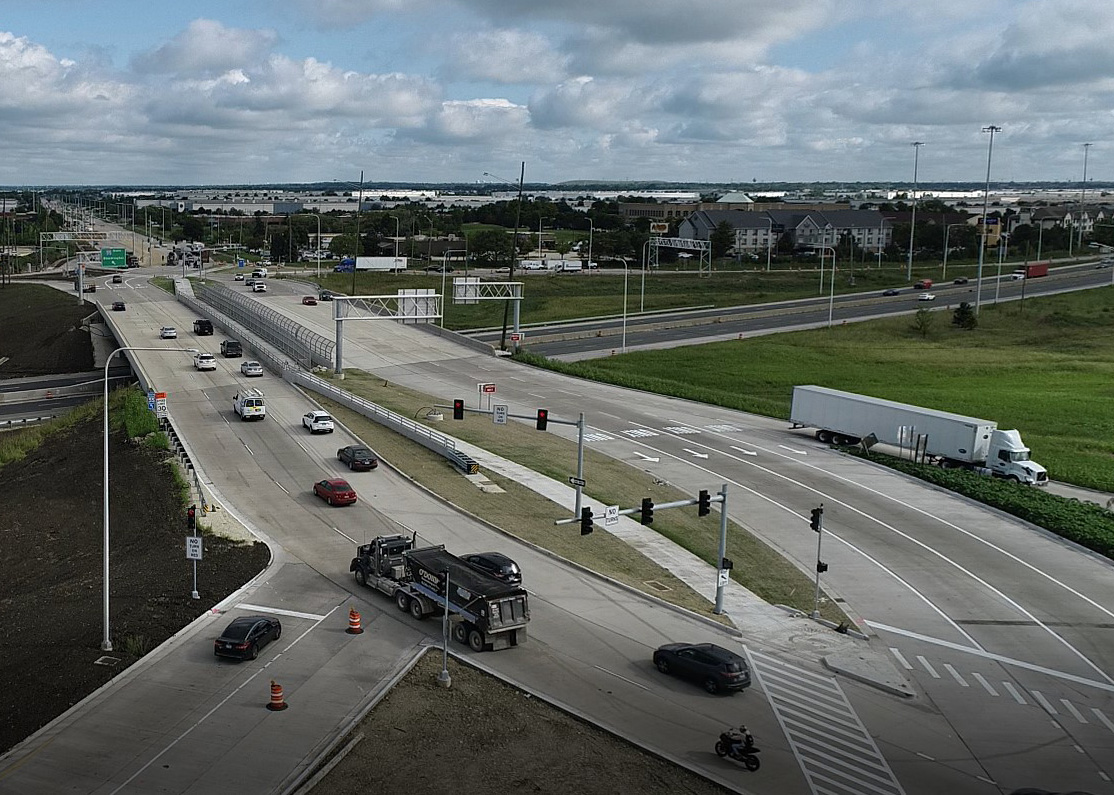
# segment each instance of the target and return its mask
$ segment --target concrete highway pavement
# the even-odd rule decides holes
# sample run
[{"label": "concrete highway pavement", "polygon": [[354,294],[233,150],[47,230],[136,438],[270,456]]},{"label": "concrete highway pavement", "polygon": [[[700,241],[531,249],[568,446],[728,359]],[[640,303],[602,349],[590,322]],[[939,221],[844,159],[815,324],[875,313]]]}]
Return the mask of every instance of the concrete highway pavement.
[{"label": "concrete highway pavement", "polygon": [[[876,466],[830,452],[803,432],[788,432],[785,423],[562,377],[443,347],[445,343],[410,327],[375,322],[347,325],[345,347],[348,364],[441,398],[470,397],[476,383],[497,383],[499,401],[525,416],[544,405],[555,416],[572,417],[587,407],[592,447],[645,469],[693,493],[726,480],[742,497],[732,501],[732,515],[809,571],[815,563],[815,535],[807,531],[808,508],[825,503],[827,586],[866,621],[883,646],[931,699],[941,686],[979,687],[988,701],[940,698],[939,706],[960,735],[977,747],[988,776],[1001,781],[1022,766],[1062,765],[1080,788],[1097,791],[1106,781],[1114,708],[1110,671],[1114,670],[1114,647],[1105,629],[1114,617],[1109,600],[1110,564],[1010,517]],[[1052,751],[1003,762],[1000,750],[1046,746],[1047,719],[1063,714],[1072,718],[1058,723],[1057,747],[1071,748],[1075,756]],[[979,727],[989,714],[1011,729],[1009,739],[982,747]],[[309,325],[321,315],[291,309]]]}]

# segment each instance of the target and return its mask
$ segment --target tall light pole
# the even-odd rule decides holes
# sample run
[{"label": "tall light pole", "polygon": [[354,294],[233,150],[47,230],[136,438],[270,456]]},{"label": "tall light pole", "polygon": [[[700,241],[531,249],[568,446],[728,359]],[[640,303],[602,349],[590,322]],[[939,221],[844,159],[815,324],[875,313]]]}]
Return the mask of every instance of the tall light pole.
[{"label": "tall light pole", "polygon": [[587,219],[590,226],[589,248],[588,257],[588,269],[590,275],[592,268],[593,235],[594,233],[594,224],[592,219],[589,216]]},{"label": "tall light pole", "polygon": [[360,219],[362,207],[362,191],[365,171],[361,170],[359,188],[358,201],[356,211],[356,231],[355,250],[353,262],[352,277],[351,295],[356,296],[356,274],[358,261],[360,253]]},{"label": "tall light pole", "polygon": [[767,255],[766,270],[768,273],[771,269],[771,258],[772,236],[773,218],[767,217],[767,221],[769,226],[767,237]]},{"label": "tall light pole", "polygon": [[320,215],[316,213],[308,213],[316,218],[318,231],[316,244],[317,274],[317,278],[320,279],[321,275],[321,222]]},{"label": "tall light pole", "polygon": [[955,223],[951,224],[946,224],[945,230],[943,264],[941,279],[942,280],[946,279],[946,271],[949,249],[949,242],[950,228],[960,226],[966,226],[966,223]]},{"label": "tall light pole", "polygon": [[109,369],[112,359],[118,354],[124,351],[175,351],[195,354],[199,351],[194,348],[130,347],[125,346],[112,351],[107,358],[104,367],[104,377],[103,456],[103,634],[101,647],[103,651],[113,651],[110,632],[109,546],[110,534],[109,484]]},{"label": "tall light pole", "polygon": [[[814,245],[813,248],[821,251],[821,257],[823,262],[823,255],[825,251],[831,251],[832,257],[832,264],[830,282],[829,308],[828,321],[828,328],[831,328],[833,324],[834,300],[834,287],[836,271],[836,248],[824,245]],[[822,264],[821,266],[821,274],[822,272]]]},{"label": "tall light pole", "polygon": [[1001,131],[1001,127],[992,125],[982,128],[982,132],[990,134],[988,149],[987,174],[984,192],[984,203],[981,224],[982,229],[978,254],[975,314],[979,314],[981,303],[982,274],[984,261],[984,255],[987,239],[988,203],[994,133]]},{"label": "tall light pole", "polygon": [[644,244],[643,249],[642,266],[641,283],[640,306],[640,314],[645,312],[644,307],[645,283],[646,273],[649,267],[648,258],[648,250],[651,240],[647,240]]},{"label": "tall light pole", "polygon": [[1084,153],[1083,178],[1081,193],[1079,220],[1078,247],[1082,250],[1083,224],[1083,217],[1085,210],[1085,201],[1087,174],[1088,154],[1089,148],[1093,145],[1090,143],[1083,143]]},{"label": "tall light pole", "polygon": [[[508,281],[514,281],[515,264],[517,253],[517,243],[521,219],[522,202],[524,179],[525,161],[521,161],[520,178],[518,185],[518,190],[516,218],[512,241],[512,248],[508,272]],[[510,302],[509,298],[504,305],[504,314],[500,342],[500,349],[506,351],[506,334]],[[491,177],[511,186],[511,184],[489,172],[483,172],[485,176]]]},{"label": "tall light pole", "polygon": [[[400,230],[400,220],[398,216],[388,216],[396,221],[395,249],[394,255],[396,260],[398,259],[399,251],[398,253]],[[397,261],[396,266],[397,268]]]},{"label": "tall light pole", "polygon": [[917,200],[918,167],[919,163],[919,149],[925,142],[915,141],[910,144],[914,147],[915,153],[914,169],[913,192],[913,203],[907,263],[907,280],[912,281],[912,267],[914,252],[915,224],[916,222]]}]

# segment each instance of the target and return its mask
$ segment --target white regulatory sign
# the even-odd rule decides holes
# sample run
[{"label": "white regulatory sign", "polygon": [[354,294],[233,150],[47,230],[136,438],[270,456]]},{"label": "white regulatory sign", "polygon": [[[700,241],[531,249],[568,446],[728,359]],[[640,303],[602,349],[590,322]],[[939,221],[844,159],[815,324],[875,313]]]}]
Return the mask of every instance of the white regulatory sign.
[{"label": "white regulatory sign", "polygon": [[730,574],[729,570],[723,569],[718,570],[717,585],[720,586],[726,586],[729,581]]},{"label": "white regulatory sign", "polygon": [[617,505],[605,507],[605,514],[604,523],[605,527],[617,525],[619,521],[619,506]]},{"label": "white regulatory sign", "polygon": [[508,404],[495,404],[493,407],[493,420],[494,424],[505,425],[507,424],[508,414]]},{"label": "white regulatory sign", "polygon": [[202,560],[203,538],[200,536],[186,536],[186,560]]},{"label": "white regulatory sign", "polygon": [[168,416],[167,405],[167,401],[165,395],[160,396],[156,395],[155,402],[155,412],[157,418],[164,418]]}]

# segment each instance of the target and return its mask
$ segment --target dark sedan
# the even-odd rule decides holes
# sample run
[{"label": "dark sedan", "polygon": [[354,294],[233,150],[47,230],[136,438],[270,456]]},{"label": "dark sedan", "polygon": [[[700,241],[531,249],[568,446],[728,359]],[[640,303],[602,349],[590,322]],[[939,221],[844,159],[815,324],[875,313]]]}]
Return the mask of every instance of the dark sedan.
[{"label": "dark sedan", "polygon": [[219,657],[228,657],[243,660],[255,660],[262,647],[273,640],[278,640],[281,635],[281,624],[278,619],[261,616],[249,616],[234,619],[214,643],[214,654]]},{"label": "dark sedan", "polygon": [[958,285],[965,285],[969,281],[967,277],[959,277],[953,280],[953,284]]},{"label": "dark sedan", "polygon": [[895,296],[900,294],[900,291],[896,289],[887,289],[881,294],[884,296]]},{"label": "dark sedan", "polygon": [[116,301],[112,303],[111,308],[114,311],[126,311],[126,305],[124,301]]},{"label": "dark sedan", "polygon": [[346,480],[340,479],[327,479],[315,483],[313,489],[314,494],[323,499],[330,505],[345,505],[354,504],[357,500],[356,492]]},{"label": "dark sedan", "polygon": [[466,555],[462,558],[466,563],[492,577],[510,585],[520,585],[522,580],[521,571],[517,563],[505,555],[495,552],[486,552]]},{"label": "dark sedan", "polygon": [[377,468],[378,462],[376,455],[367,447],[360,445],[351,445],[337,450],[337,460],[347,465],[351,471],[367,471]]},{"label": "dark sedan", "polygon": [[710,643],[696,644],[671,643],[661,646],[653,654],[653,663],[662,673],[671,674],[700,683],[708,693],[715,694],[726,691],[743,690],[751,685],[748,661],[742,656],[722,647]]}]

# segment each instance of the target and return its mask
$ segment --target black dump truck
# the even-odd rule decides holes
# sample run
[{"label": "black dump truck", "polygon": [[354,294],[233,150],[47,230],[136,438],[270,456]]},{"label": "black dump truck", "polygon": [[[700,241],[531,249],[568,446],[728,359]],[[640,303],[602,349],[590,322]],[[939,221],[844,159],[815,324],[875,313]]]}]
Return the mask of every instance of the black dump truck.
[{"label": "black dump truck", "polygon": [[446,605],[445,580],[448,575],[448,607],[454,640],[469,645],[475,652],[522,645],[527,639],[526,626],[529,620],[528,593],[520,587],[508,585],[481,572],[445,550],[444,545],[414,548],[414,538],[400,535],[376,537],[371,543],[359,546],[350,566],[360,584],[377,589],[395,600],[397,606],[419,620],[441,612]]}]

